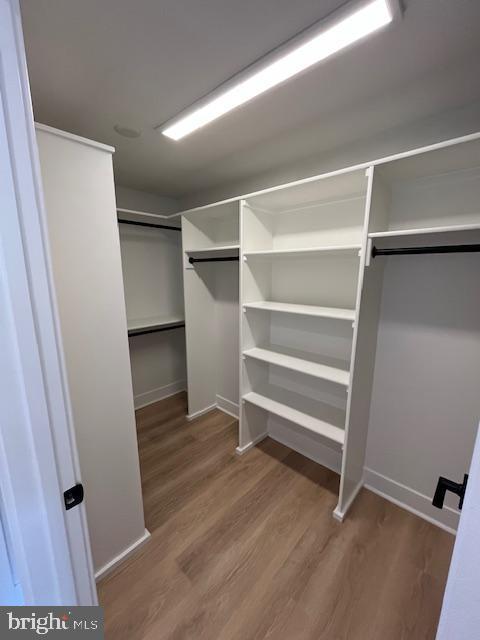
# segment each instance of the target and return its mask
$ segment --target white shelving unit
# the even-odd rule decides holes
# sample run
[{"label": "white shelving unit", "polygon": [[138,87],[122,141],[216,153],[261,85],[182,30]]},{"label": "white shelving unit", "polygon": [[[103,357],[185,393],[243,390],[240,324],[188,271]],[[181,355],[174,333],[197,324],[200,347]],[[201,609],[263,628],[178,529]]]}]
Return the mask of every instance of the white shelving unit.
[{"label": "white shelving unit", "polygon": [[427,153],[414,155],[378,165],[375,170],[376,181],[385,193],[386,201],[383,214],[369,231],[371,238],[384,238],[402,236],[419,236],[431,234],[467,233],[480,229],[480,145],[476,139],[463,144],[440,148]]},{"label": "white shelving unit", "polygon": [[185,253],[188,258],[190,257],[199,259],[210,258],[237,257],[239,256],[239,244],[234,245],[229,245],[190,249],[185,249]]},{"label": "white shelving unit", "polygon": [[[239,271],[238,267],[239,249],[239,205],[237,201],[229,204],[207,207],[197,213],[182,215],[183,265],[187,356],[188,390],[188,417],[192,419],[217,406],[234,415],[238,415],[238,363],[239,359],[238,340]],[[202,262],[190,263],[191,258]]]},{"label": "white shelving unit", "polygon": [[184,315],[177,314],[175,315],[161,315],[153,317],[130,319],[128,322],[128,336],[134,336],[138,334],[151,332],[162,329],[172,328],[184,326],[185,322]]},{"label": "white shelving unit", "polygon": [[348,321],[353,322],[355,319],[355,309],[348,309],[329,307],[324,307],[312,305],[305,305],[265,301],[243,303],[244,309],[252,309],[271,312],[282,313],[305,316],[311,316],[321,318],[328,318]]},{"label": "white shelving unit", "polygon": [[333,256],[358,252],[361,248],[361,244],[352,244],[354,245],[325,246],[301,248],[302,249],[272,249],[260,251],[250,251],[243,254],[246,259],[259,257],[263,257],[267,258],[272,257],[286,257],[305,257],[317,255],[327,256],[329,255]]},{"label": "white shelving unit", "polygon": [[[480,134],[379,161],[282,186],[185,213],[183,219],[186,324],[189,335],[189,412],[196,416],[218,404],[218,379],[239,372],[239,441],[236,453],[243,454],[268,435],[341,474],[336,518],[342,520],[363,484],[384,272],[388,258],[372,259],[372,246],[383,248],[480,243]],[[215,270],[209,263],[188,265],[188,258],[239,256],[239,343],[235,347],[236,322],[218,325],[216,320],[218,299]],[[233,338],[225,350],[224,335],[230,328]],[[397,425],[395,439],[401,438],[402,425]],[[228,286],[236,286],[236,271]]]},{"label": "white shelving unit", "polygon": [[309,358],[309,354],[291,350],[291,353],[281,353],[275,345],[268,349],[256,347],[243,352],[243,356],[256,359],[262,362],[277,366],[339,384],[348,388],[349,384],[349,371],[340,367],[336,367],[313,361]]},{"label": "white shelving unit", "polygon": [[243,400],[256,406],[270,413],[286,420],[328,440],[340,445],[343,445],[345,437],[344,429],[335,426],[289,406],[288,404],[282,403],[264,395],[254,392],[250,392],[243,395]]},{"label": "white shelving unit", "polygon": [[383,238],[409,236],[416,236],[436,234],[441,234],[458,233],[474,231],[480,231],[480,220],[478,223],[459,225],[449,225],[441,227],[432,227],[422,228],[404,229],[389,231],[381,231],[368,233],[370,238]]},{"label": "white shelving unit", "polygon": [[161,399],[167,394],[184,389],[186,384],[184,314],[182,288],[182,270],[181,231],[178,219],[171,220],[167,217],[129,209],[117,208],[117,213],[122,263],[130,358],[135,407],[138,408]]},{"label": "white shelving unit", "polygon": [[366,250],[367,196],[372,173],[359,170],[266,193],[242,201],[241,216],[241,346],[242,350],[241,377],[242,404],[238,453],[244,452],[266,435],[278,439],[295,449],[300,441],[309,441],[316,451],[326,451],[323,462],[340,473],[347,434],[351,377],[355,349],[356,325],[362,280],[361,275]]}]

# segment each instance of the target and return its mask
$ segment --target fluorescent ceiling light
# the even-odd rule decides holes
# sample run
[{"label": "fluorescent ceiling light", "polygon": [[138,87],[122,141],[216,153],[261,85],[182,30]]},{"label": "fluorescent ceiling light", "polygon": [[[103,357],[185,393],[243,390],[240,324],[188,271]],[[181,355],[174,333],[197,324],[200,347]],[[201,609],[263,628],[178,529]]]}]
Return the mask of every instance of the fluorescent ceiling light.
[{"label": "fluorescent ceiling light", "polygon": [[388,0],[372,0],[345,14],[342,10],[342,17],[331,24],[330,20],[319,25],[320,31],[306,40],[302,39],[302,43],[258,71],[248,73],[228,88],[215,90],[215,97],[208,99],[185,115],[178,117],[161,127],[161,132],[167,137],[178,140],[209,123],[271,88],[281,83],[302,71],[334,54],[391,22],[393,17]]}]

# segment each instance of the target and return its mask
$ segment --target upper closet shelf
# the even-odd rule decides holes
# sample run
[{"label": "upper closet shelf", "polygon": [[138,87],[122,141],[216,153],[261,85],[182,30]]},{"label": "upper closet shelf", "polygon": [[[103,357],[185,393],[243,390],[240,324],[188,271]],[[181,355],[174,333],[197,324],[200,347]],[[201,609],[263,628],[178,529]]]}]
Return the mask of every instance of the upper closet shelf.
[{"label": "upper closet shelf", "polygon": [[256,347],[243,352],[245,356],[259,360],[266,363],[298,372],[335,383],[343,386],[348,387],[350,378],[349,371],[336,367],[330,366],[301,357],[280,352],[273,349],[268,349]]},{"label": "upper closet shelf", "polygon": [[342,245],[320,246],[304,248],[288,249],[275,249],[256,251],[249,251],[244,253],[245,257],[301,257],[307,257],[310,255],[315,255],[336,256],[344,254],[354,254],[359,252],[361,248],[361,244],[351,244],[347,245]]},{"label": "upper closet shelf", "polygon": [[480,223],[471,223],[473,224],[439,226],[435,227],[415,228],[401,229],[368,233],[370,238],[384,238],[406,236],[424,235],[429,234],[445,233],[460,232],[480,230]]},{"label": "upper closet shelf", "polygon": [[310,431],[322,436],[334,442],[343,446],[345,437],[344,430],[329,423],[312,416],[266,396],[255,392],[250,392],[243,396],[243,400],[253,404]]},{"label": "upper closet shelf", "polygon": [[200,258],[198,259],[205,258],[232,257],[238,257],[239,253],[239,244],[233,245],[214,246],[204,248],[194,249],[188,249],[184,251],[189,257]]},{"label": "upper closet shelf", "polygon": [[129,320],[128,323],[128,336],[132,336],[155,332],[185,326],[185,320],[183,315],[172,315],[170,316],[158,316],[146,318]]},{"label": "upper closet shelf", "polygon": [[181,227],[176,219],[172,220],[169,216],[152,214],[145,212],[131,210],[127,209],[117,208],[117,219],[119,224],[129,225],[143,227],[169,230],[181,232]]},{"label": "upper closet shelf", "polygon": [[355,310],[349,309],[329,307],[323,307],[311,305],[304,305],[287,303],[263,301],[244,303],[244,308],[256,309],[260,310],[318,317],[329,318],[354,322],[355,318]]}]

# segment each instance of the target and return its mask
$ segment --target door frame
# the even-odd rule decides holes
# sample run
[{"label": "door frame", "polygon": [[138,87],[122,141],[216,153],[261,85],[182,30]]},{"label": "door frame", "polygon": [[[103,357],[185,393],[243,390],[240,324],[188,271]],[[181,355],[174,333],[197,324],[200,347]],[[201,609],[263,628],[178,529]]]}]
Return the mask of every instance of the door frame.
[{"label": "door frame", "polygon": [[19,0],[0,0],[0,351],[3,357],[0,372],[0,488],[14,569],[21,586],[25,605],[97,605],[97,596],[84,503],[66,512],[63,501],[63,492],[81,480],[53,282],[44,205],[19,5]]}]

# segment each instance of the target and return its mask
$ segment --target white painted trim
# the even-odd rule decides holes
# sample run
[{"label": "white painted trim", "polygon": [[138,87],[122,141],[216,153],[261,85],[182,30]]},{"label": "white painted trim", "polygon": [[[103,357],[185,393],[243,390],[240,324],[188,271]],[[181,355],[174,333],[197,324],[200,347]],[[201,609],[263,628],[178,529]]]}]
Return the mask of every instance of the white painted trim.
[{"label": "white painted trim", "polygon": [[263,440],[267,437],[268,437],[268,432],[263,432],[265,433],[260,434],[254,439],[242,447],[239,446],[235,448],[235,453],[240,456],[244,454]]},{"label": "white painted trim", "polygon": [[333,513],[333,517],[340,522],[344,522],[343,521],[347,513],[354,501],[360,491],[364,485],[362,480],[356,486],[345,505],[343,510],[340,509],[338,504]]},{"label": "white painted trim", "polygon": [[447,140],[411,150],[373,160],[366,161],[359,164],[346,167],[322,174],[318,174],[310,177],[299,180],[270,187],[246,194],[232,197],[227,199],[188,209],[172,214],[176,216],[188,214],[210,208],[214,206],[218,206],[253,197],[266,194],[289,187],[297,186],[311,182],[321,180],[340,175],[346,173],[366,169],[370,166],[374,166],[383,164],[443,148],[480,139],[480,132],[470,134]]},{"label": "white painted trim", "polygon": [[186,379],[181,379],[168,384],[134,396],[134,404],[135,410],[140,409],[149,405],[177,394],[186,390]]},{"label": "white painted trim", "polygon": [[217,395],[216,398],[216,403],[215,403],[195,412],[192,414],[187,414],[187,420],[190,421],[215,409],[217,409],[235,418],[238,419],[238,415],[239,409],[238,405],[226,399],[221,396]]},{"label": "white painted trim", "polygon": [[217,407],[216,403],[213,404],[208,406],[191,414],[187,414],[186,418],[189,421],[193,420],[217,408]]},{"label": "white painted trim", "polygon": [[[9,385],[0,383],[0,409],[8,408],[8,419],[1,421],[0,453],[2,458],[0,469],[4,509],[4,521],[12,535],[16,568],[26,605],[96,605],[97,599],[84,504],[65,512],[62,491],[81,480],[71,417],[51,268],[39,164],[18,0],[1,0],[0,5],[0,128],[2,139],[0,158],[2,181],[2,214],[0,218],[1,253],[3,261],[0,294],[6,293],[3,304],[2,331],[6,364],[2,371]],[[23,397],[21,408],[16,401]]]},{"label": "white painted trim", "polygon": [[[431,505],[431,497],[422,494],[394,480],[376,472],[369,468],[365,468],[364,473],[364,487],[383,498],[440,528],[454,535],[458,526],[459,514],[456,510],[445,505],[441,511]],[[438,517],[435,517],[435,511],[438,511]]]},{"label": "white painted trim", "polygon": [[95,579],[97,582],[111,572],[148,541],[151,536],[150,532],[145,528],[144,534],[137,540],[128,547],[109,562],[100,568],[95,574]]},{"label": "white painted trim", "polygon": [[[137,216],[141,216],[149,218],[158,219],[162,219],[167,220],[179,214],[174,213],[169,215],[152,213],[143,211],[135,210],[119,207],[116,208],[117,214],[123,214]],[[181,226],[177,228],[181,230]]]},{"label": "white painted trim", "polygon": [[38,131],[42,131],[88,146],[113,154],[115,151],[114,147],[73,134],[50,126],[39,123],[35,123],[35,129]]},{"label": "white painted trim", "polygon": [[237,419],[239,418],[239,407],[238,403],[235,403],[217,394],[216,399],[217,408],[227,414]]},{"label": "white painted trim", "polygon": [[[367,412],[367,418],[356,423],[362,429],[363,441],[363,448],[360,439],[360,433],[358,429],[356,436],[357,442],[356,449],[357,464],[353,465],[353,458],[349,451],[349,439],[355,376],[358,365],[356,360],[359,337],[360,320],[366,312],[362,307],[362,297],[364,286],[366,262],[371,254],[367,254],[368,233],[372,200],[374,169],[370,166],[364,171],[367,179],[367,189],[364,208],[364,221],[362,237],[362,245],[360,261],[357,278],[357,289],[355,307],[355,317],[353,325],[353,333],[350,360],[349,383],[347,394],[347,401],[345,421],[345,432],[340,485],[339,490],[339,500],[333,516],[342,521],[359,490],[358,485],[349,497],[345,497],[347,473],[352,466],[357,468],[357,477],[351,480],[358,482],[361,487],[362,478],[358,479],[358,474],[363,475],[362,471],[365,461],[369,418]],[[373,376],[374,360],[371,367],[372,372],[369,377],[370,395],[373,382]],[[361,453],[361,460],[357,459]],[[342,510],[342,503],[346,504]]]}]

